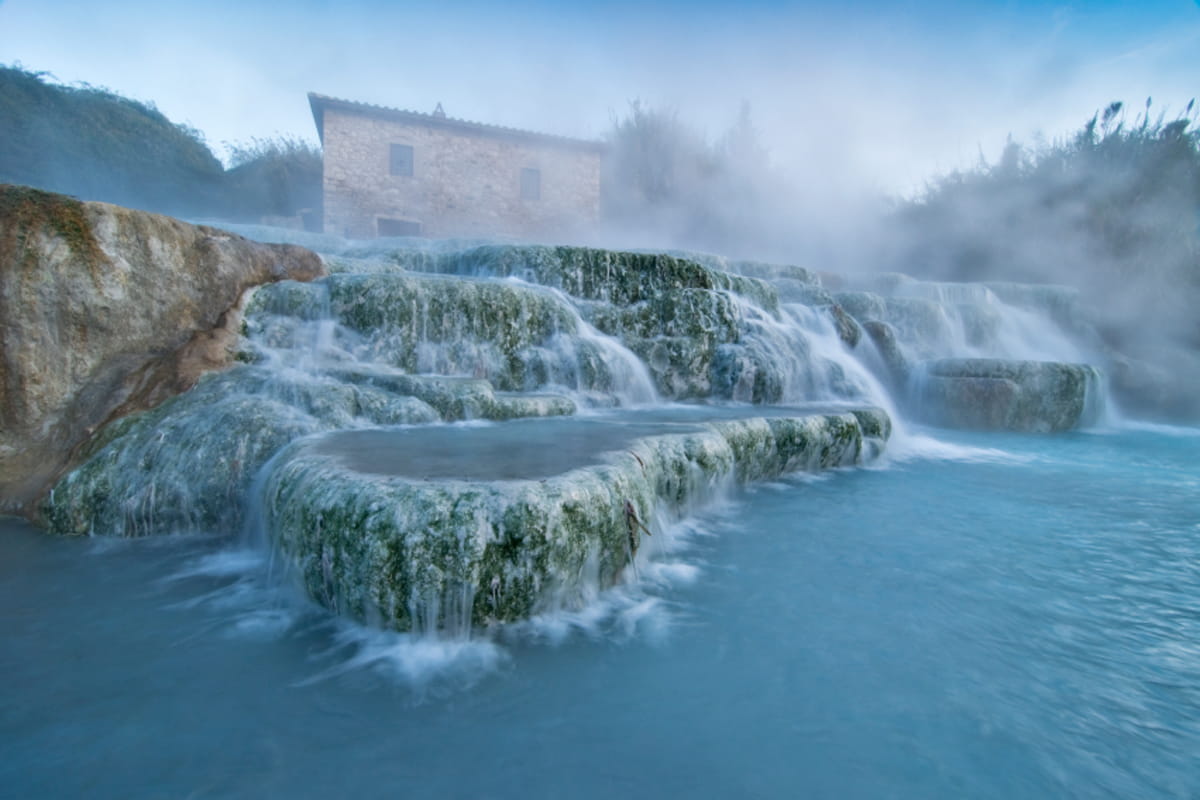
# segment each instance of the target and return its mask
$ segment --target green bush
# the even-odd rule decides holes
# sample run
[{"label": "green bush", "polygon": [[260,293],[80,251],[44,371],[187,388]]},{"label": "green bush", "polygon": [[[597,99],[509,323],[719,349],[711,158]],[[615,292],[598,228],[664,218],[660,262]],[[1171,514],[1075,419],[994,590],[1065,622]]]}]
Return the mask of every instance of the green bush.
[{"label": "green bush", "polygon": [[614,119],[609,135],[601,187],[604,220],[621,233],[656,233],[660,243],[721,250],[740,249],[758,237],[765,222],[763,209],[774,193],[767,154],[750,119],[749,107],[744,103],[736,121],[726,134],[711,143],[682,122],[674,110],[650,108],[634,100],[625,117]]},{"label": "green bush", "polygon": [[219,204],[225,172],[196,130],[171,122],[153,107],[92,86],[66,87],[45,83],[46,74],[0,66],[0,182],[23,184],[79,197],[180,214],[206,213]]},{"label": "green bush", "polygon": [[[974,170],[954,172],[931,183],[919,197],[898,204],[890,221],[886,249],[896,261],[889,266],[922,275],[959,280],[1003,279],[1074,285],[1104,316],[1104,332],[1118,347],[1138,338],[1158,338],[1164,333],[1178,345],[1200,348],[1200,325],[1195,310],[1200,299],[1200,140],[1193,100],[1183,113],[1168,122],[1162,114],[1153,116],[1148,99],[1145,107],[1129,125],[1121,103],[1113,103],[1068,138],[1027,148],[1010,140],[994,165],[982,161]],[[1153,327],[1155,337],[1139,334]]]},{"label": "green bush", "polygon": [[17,66],[0,66],[0,183],[25,185],[73,196],[181,216],[255,220],[263,216],[292,216],[305,214],[311,224],[320,218],[322,159],[318,148],[296,138],[254,139],[249,145],[232,146],[232,166],[227,172],[196,129],[171,122],[153,106],[87,85],[71,87],[47,83],[47,74],[29,71]]},{"label": "green bush", "polygon": [[284,216],[303,216],[310,221],[317,219],[322,205],[322,155],[319,147],[298,138],[278,137],[271,139],[252,139],[250,144],[230,146],[230,168],[226,175],[228,199],[227,210],[236,219],[258,218],[263,215]]}]

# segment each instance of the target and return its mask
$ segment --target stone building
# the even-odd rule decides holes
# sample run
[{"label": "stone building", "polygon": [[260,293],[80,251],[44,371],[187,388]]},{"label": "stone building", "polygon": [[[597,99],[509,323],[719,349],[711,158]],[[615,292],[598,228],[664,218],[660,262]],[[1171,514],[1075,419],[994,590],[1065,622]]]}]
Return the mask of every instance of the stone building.
[{"label": "stone building", "polygon": [[352,238],[408,235],[430,237],[505,235],[533,237],[584,231],[596,224],[599,214],[601,143],[544,134],[450,118],[439,107],[432,115],[308,94],[324,155],[324,231]]}]

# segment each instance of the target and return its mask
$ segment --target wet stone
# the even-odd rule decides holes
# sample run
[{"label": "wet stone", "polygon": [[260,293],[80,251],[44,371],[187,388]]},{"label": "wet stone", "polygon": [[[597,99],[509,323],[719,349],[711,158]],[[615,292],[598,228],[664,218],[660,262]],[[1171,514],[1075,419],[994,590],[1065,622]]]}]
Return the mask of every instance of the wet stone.
[{"label": "wet stone", "polygon": [[499,425],[448,425],[413,427],[404,429],[344,431],[326,435],[312,445],[312,453],[335,457],[346,469],[367,474],[395,476],[416,480],[503,481],[515,480],[538,480],[606,461],[606,456],[626,450],[632,441],[640,437],[698,430],[694,425],[663,422],[634,423],[572,418],[552,421],[520,420]]},{"label": "wet stone", "polygon": [[859,464],[878,454],[891,426],[882,410],[862,409],[838,413],[764,417],[678,424],[657,421],[612,423],[551,420],[488,427],[464,426],[393,432],[344,433],[293,443],[277,459],[277,465],[264,486],[265,524],[271,539],[315,600],[336,612],[401,630],[431,631],[518,620],[550,609],[579,606],[598,590],[620,581],[635,557],[639,537],[661,523],[715,498],[729,483],[768,479],[789,472]]}]

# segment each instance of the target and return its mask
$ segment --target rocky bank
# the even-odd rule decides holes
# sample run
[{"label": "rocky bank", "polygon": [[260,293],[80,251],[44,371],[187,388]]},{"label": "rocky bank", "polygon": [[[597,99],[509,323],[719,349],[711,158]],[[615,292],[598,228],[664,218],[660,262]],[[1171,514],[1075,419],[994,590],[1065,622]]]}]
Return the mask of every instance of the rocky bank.
[{"label": "rocky bank", "polygon": [[[0,192],[0,305],[4,330],[0,501],[58,533],[127,536],[199,531],[260,537],[315,600],[337,612],[403,630],[467,629],[576,604],[636,572],[640,538],[741,482],[867,462],[882,453],[895,413],[934,424],[1050,432],[1088,423],[1105,379],[1093,364],[1089,330],[1065,293],[1052,287],[949,285],[888,274],[852,282],[806,269],[687,253],[646,253],[563,246],[407,241],[321,244],[324,257],[297,246],[258,244],[231,233],[148,214],[13,187]],[[575,451],[571,430],[608,424],[587,463],[522,477],[503,474],[516,463],[547,451]],[[479,450],[486,428],[505,442],[493,458]],[[647,417],[671,432],[644,433]]]},{"label": "rocky bank", "polygon": [[38,499],[67,467],[88,437],[114,418],[152,407],[195,384],[201,373],[229,364],[240,321],[239,305],[246,288],[283,279],[310,280],[324,273],[319,256],[298,246],[259,244],[227,232],[102,203],[84,202],[20,186],[0,186],[0,423],[0,513],[29,513]]}]

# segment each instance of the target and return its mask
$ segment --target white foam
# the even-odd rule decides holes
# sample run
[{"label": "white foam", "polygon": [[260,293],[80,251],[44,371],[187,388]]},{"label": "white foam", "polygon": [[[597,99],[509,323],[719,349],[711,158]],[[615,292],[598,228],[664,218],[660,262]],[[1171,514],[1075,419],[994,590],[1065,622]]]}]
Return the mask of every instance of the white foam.
[{"label": "white foam", "polygon": [[643,581],[639,580],[617,586],[600,593],[596,598],[576,609],[561,609],[537,615],[524,622],[512,624],[506,633],[519,639],[526,639],[558,646],[569,640],[574,633],[596,639],[611,638],[622,641],[643,633],[653,640],[661,641],[667,636],[674,622],[674,613],[665,601],[648,593],[646,588],[654,588]]},{"label": "white foam", "polygon": [[1133,420],[1121,420],[1117,426],[1117,431],[1132,431],[1158,434],[1166,436],[1190,438],[1195,437],[1200,437],[1200,427],[1184,426]]},{"label": "white foam", "polygon": [[484,638],[445,638],[433,635],[418,635],[377,630],[342,620],[336,620],[332,647],[315,657],[319,660],[336,659],[335,663],[298,682],[300,686],[315,684],[356,672],[368,671],[418,690],[425,690],[443,682],[461,685],[471,685],[484,675],[495,672],[512,658],[506,650],[491,640]]},{"label": "white foam", "polygon": [[694,584],[699,578],[702,572],[699,566],[681,561],[665,561],[661,562],[650,562],[642,567],[642,575],[647,580],[660,585],[677,586]]},{"label": "white foam", "polygon": [[652,641],[662,641],[668,635],[671,625],[670,615],[666,613],[663,602],[653,597],[647,597],[621,609],[615,618],[616,628],[624,638],[632,638],[640,633]]},{"label": "white foam", "polygon": [[165,582],[176,581],[194,577],[230,577],[250,574],[258,571],[266,564],[267,558],[260,550],[238,549],[210,553],[190,561],[181,568],[164,578]]},{"label": "white foam", "polygon": [[283,637],[297,621],[297,614],[292,610],[285,608],[252,610],[235,618],[231,627],[226,630],[226,635],[232,638],[246,638],[256,640],[277,640]]},{"label": "white foam", "polygon": [[[578,606],[556,608],[544,611],[528,620],[507,626],[505,635],[558,646],[567,641],[574,635],[621,640],[644,636],[647,641],[662,642],[682,619],[679,608],[669,600],[671,593],[680,587],[693,584],[701,578],[703,570],[700,564],[679,557],[693,548],[695,538],[717,534],[695,518],[669,524],[656,524],[653,536],[644,539],[636,561],[636,569],[625,570],[622,582],[603,590],[592,590]],[[735,502],[728,500],[706,510],[701,520],[732,513]]]},{"label": "white foam", "polygon": [[1019,454],[995,448],[967,445],[945,441],[926,434],[906,432],[892,437],[880,459],[875,466],[885,468],[890,464],[924,460],[933,461],[950,461],[970,463],[1005,463],[1018,464],[1029,463],[1035,459],[1033,455]]}]

